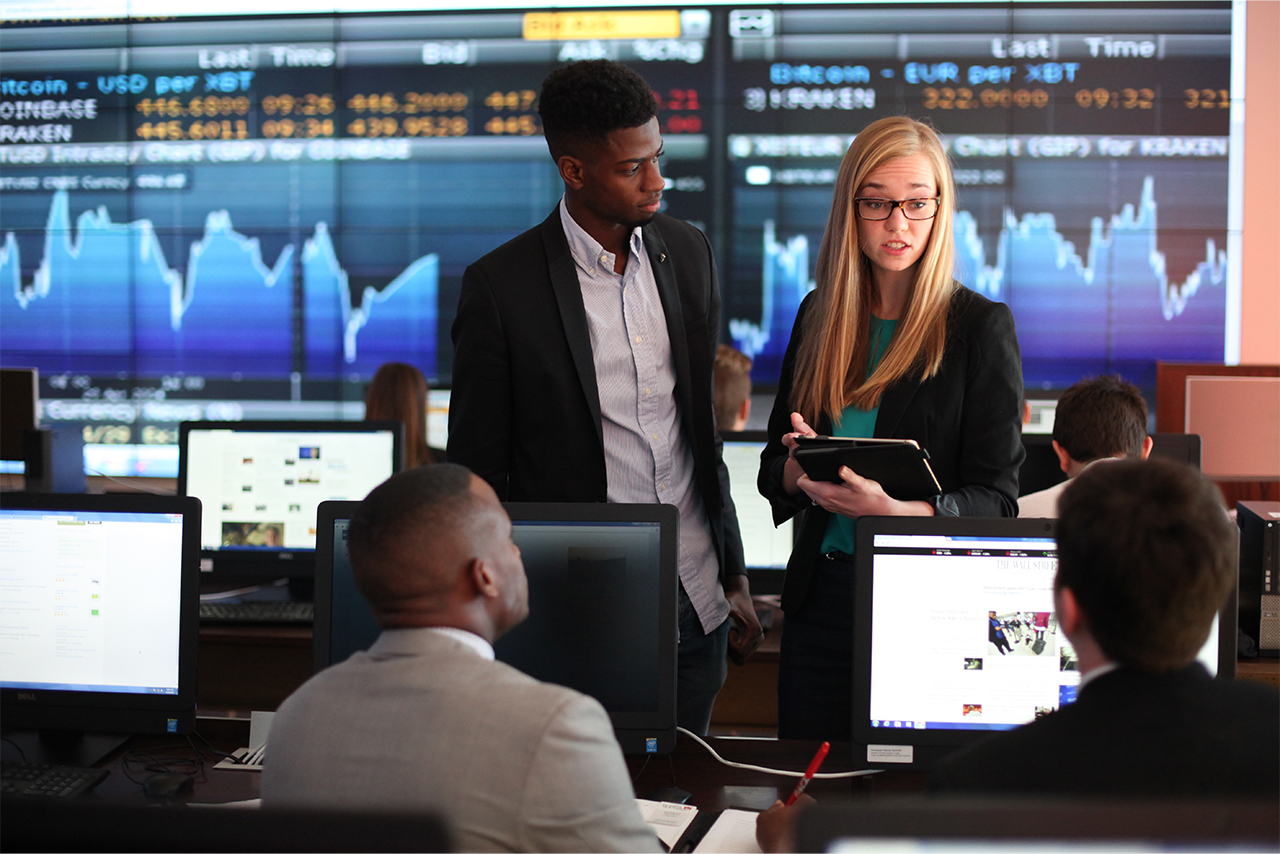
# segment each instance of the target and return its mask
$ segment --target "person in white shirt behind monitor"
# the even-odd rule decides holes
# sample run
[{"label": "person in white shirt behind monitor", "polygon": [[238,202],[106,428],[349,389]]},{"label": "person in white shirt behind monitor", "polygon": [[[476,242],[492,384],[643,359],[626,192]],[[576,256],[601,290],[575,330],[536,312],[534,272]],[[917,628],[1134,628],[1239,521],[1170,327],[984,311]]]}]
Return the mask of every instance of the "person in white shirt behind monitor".
[{"label": "person in white shirt behind monitor", "polygon": [[1058,401],[1055,413],[1052,446],[1068,479],[1047,489],[1021,496],[1018,500],[1019,517],[1056,518],[1058,498],[1070,481],[1095,462],[1127,458],[1147,459],[1152,447],[1152,439],[1147,433],[1148,410],[1140,390],[1118,376],[1101,376],[1080,381],[1068,388]]}]

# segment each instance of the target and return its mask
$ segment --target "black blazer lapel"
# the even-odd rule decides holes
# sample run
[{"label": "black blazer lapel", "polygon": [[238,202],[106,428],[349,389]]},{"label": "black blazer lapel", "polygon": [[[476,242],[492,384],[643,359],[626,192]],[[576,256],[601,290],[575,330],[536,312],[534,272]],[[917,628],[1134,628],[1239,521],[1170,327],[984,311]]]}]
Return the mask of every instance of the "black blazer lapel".
[{"label": "black blazer lapel", "polygon": [[570,253],[557,207],[541,226],[551,283],[565,331],[568,347],[591,414],[597,437],[603,448],[602,418],[589,329],[576,266]]},{"label": "black blazer lapel", "polygon": [[691,386],[692,382],[689,351],[679,287],[673,265],[668,257],[665,243],[655,223],[650,223],[643,228],[644,244],[651,266],[664,312],[670,343],[671,354],[676,376],[676,391],[680,405],[681,417],[688,435],[693,435],[691,419],[692,407]]},{"label": "black blazer lapel", "polygon": [[875,438],[895,437],[902,419],[911,402],[922,386],[921,382],[902,380],[890,386],[882,393],[874,431]]}]

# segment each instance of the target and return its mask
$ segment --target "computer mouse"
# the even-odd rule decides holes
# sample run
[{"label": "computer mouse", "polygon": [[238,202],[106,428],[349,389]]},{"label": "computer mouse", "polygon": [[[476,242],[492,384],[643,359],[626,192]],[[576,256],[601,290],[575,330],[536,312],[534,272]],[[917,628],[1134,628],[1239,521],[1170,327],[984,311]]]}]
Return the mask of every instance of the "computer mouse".
[{"label": "computer mouse", "polygon": [[194,783],[194,778],[189,775],[177,772],[160,772],[147,777],[143,784],[143,790],[146,797],[165,798],[174,798],[188,793],[192,790]]}]

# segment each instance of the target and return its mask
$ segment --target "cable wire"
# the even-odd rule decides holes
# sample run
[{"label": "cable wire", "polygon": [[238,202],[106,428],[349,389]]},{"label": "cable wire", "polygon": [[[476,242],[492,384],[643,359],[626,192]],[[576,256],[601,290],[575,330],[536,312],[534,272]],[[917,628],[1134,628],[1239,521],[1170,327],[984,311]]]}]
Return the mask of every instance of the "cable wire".
[{"label": "cable wire", "polygon": [[[800,778],[804,776],[804,772],[770,768],[758,765],[734,762],[723,758],[707,742],[697,735],[682,727],[677,727],[677,731],[692,738],[701,745],[718,761],[727,766],[739,769],[756,771],[783,776]],[[850,778],[880,773],[880,769],[868,769],[844,772],[820,772],[813,775],[813,779],[831,779]]]}]

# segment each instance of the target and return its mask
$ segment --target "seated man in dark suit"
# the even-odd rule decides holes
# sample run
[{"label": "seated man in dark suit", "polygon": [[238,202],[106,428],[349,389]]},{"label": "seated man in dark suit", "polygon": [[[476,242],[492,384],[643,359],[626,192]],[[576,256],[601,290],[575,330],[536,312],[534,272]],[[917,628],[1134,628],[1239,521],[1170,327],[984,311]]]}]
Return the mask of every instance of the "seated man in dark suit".
[{"label": "seated man in dark suit", "polygon": [[1059,561],[1054,593],[1058,622],[1077,652],[1082,684],[1076,702],[1014,731],[997,734],[937,765],[930,786],[938,792],[1163,796],[1239,795],[1280,798],[1280,694],[1262,684],[1213,680],[1195,658],[1236,578],[1235,532],[1215,486],[1191,467],[1156,458],[1148,461],[1124,460],[1091,468],[1074,479],[1061,497],[1057,537]]}]

